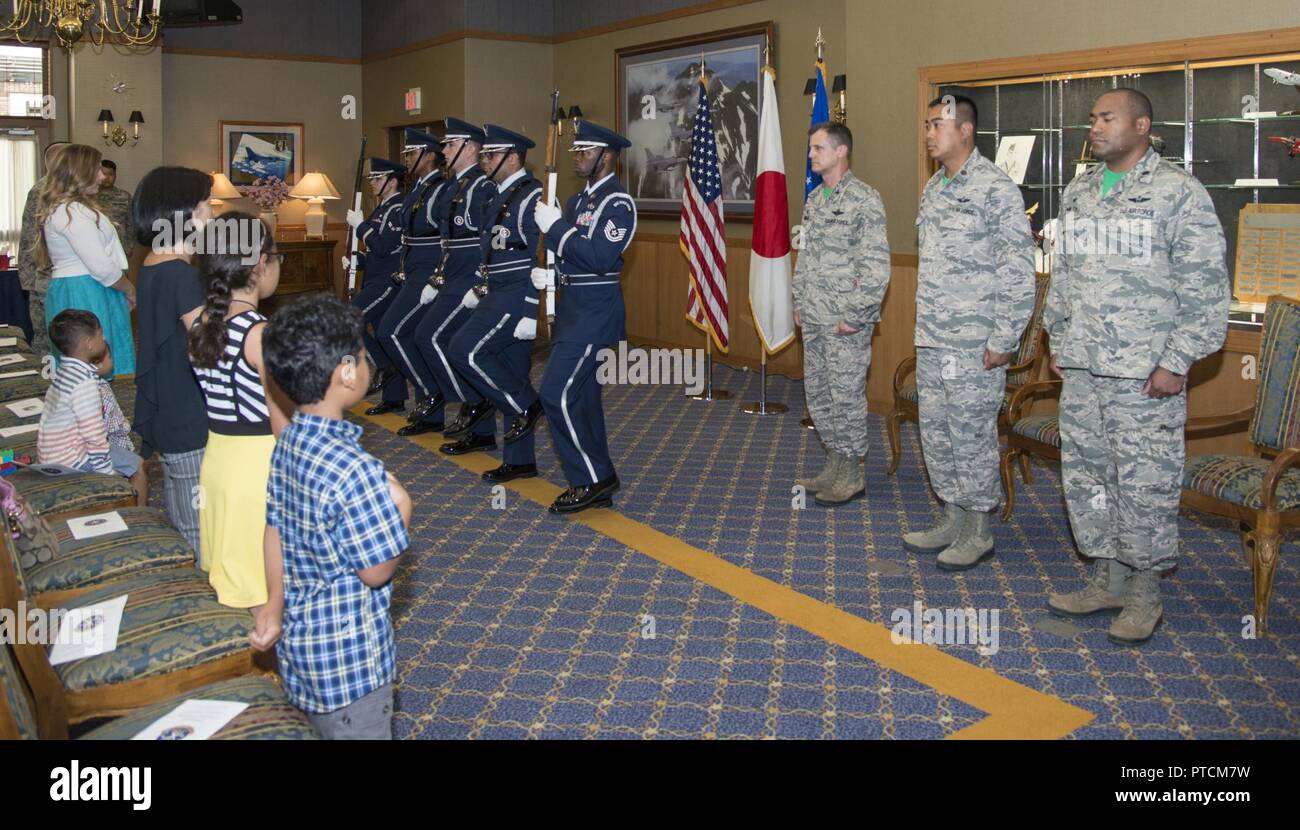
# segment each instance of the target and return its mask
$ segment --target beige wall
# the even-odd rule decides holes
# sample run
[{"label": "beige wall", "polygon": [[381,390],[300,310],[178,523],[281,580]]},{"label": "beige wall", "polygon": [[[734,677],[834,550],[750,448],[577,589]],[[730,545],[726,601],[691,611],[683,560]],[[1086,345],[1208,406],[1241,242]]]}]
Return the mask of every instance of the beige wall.
[{"label": "beige wall", "polygon": [[[163,152],[163,132],[164,116],[161,51],[157,48],[139,52],[130,52],[107,43],[98,48],[82,42],[68,54],[69,78],[67,104],[70,141],[94,146],[118,165],[118,187],[131,191],[146,172],[161,163]],[[140,110],[145,120],[139,143],[133,146],[129,138],[124,146],[105,145],[102,126],[96,119],[101,109],[111,110],[117,124],[132,132],[128,119],[132,110]],[[128,85],[124,94],[112,91],[111,84],[121,80]],[[63,49],[55,47],[56,61]]]},{"label": "beige wall", "polygon": [[[496,123],[529,136],[539,147],[528,159],[536,172],[544,166],[547,124],[550,113],[550,97],[554,88],[554,73],[555,47],[549,44],[471,39],[466,41],[465,64],[466,68],[463,118],[474,123]],[[568,106],[562,93],[561,105]]]},{"label": "beige wall", "polygon": [[977,3],[959,3],[954,0],[849,0],[846,25],[854,45],[846,66],[849,82],[849,126],[854,130],[856,171],[882,193],[889,216],[891,246],[895,252],[916,252],[915,218],[918,204],[917,153],[921,115],[917,110],[917,71],[920,66],[1048,53],[1296,26],[1300,21],[1300,9],[1295,0],[1257,0],[1235,5],[1216,0],[1095,0],[1087,4],[1022,0],[981,0]]},{"label": "beige wall", "polygon": [[[361,65],[201,56],[163,53],[161,60],[163,108],[167,115],[162,130],[164,144],[161,163],[187,166],[206,171],[220,170],[219,121],[303,123],[304,129],[304,172],[316,170],[327,174],[343,198],[325,203],[330,222],[342,222],[354,183],[355,169],[365,115]],[[302,224],[307,205],[302,200],[288,199],[277,211],[281,223]],[[342,99],[346,95],[357,96],[356,120],[344,120]],[[245,200],[230,200],[229,204],[256,212],[256,206]]]},{"label": "beige wall", "polygon": [[[428,122],[464,111],[466,88],[466,41],[461,40],[385,59],[367,62],[362,73],[365,108],[364,130],[368,140],[368,156],[388,157],[387,130],[395,126]],[[422,89],[421,115],[409,117],[404,110],[404,93],[415,86]]]}]

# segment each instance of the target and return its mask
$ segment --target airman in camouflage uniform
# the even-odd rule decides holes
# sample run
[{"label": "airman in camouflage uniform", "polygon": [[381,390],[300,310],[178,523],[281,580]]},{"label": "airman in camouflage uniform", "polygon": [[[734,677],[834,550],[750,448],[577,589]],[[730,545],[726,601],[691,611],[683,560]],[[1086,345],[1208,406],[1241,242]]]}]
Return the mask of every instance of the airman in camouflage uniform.
[{"label": "airman in camouflage uniform", "polygon": [[105,177],[100,187],[99,199],[102,210],[114,224],[125,253],[129,259],[133,248],[135,239],[132,214],[133,206],[132,195],[127,191],[116,187],[117,169],[115,162],[105,159],[102,164]]},{"label": "airman in camouflage uniform", "polygon": [[1033,309],[1035,287],[1032,237],[1022,197],[1014,182],[974,147],[978,113],[971,100],[962,96],[932,101],[926,121],[927,147],[941,166],[924,188],[918,220],[919,250],[916,329],[918,403],[922,449],[932,488],[946,509],[943,520],[931,530],[905,534],[903,547],[919,554],[939,554],[936,565],[944,570],[966,570],[993,554],[994,542],[989,527],[990,512],[1000,505],[997,419],[1004,393],[1007,367]]},{"label": "airman in camouflage uniform", "polygon": [[1176,565],[1178,540],[1176,522],[1185,452],[1186,377],[1193,363],[1220,348],[1225,338],[1230,297],[1223,231],[1207,191],[1196,179],[1149,148],[1150,102],[1141,93],[1121,88],[1101,96],[1092,108],[1093,154],[1104,162],[1072,180],[1062,196],[1062,234],[1045,316],[1051,337],[1053,370],[1065,373],[1060,408],[1063,486],[1076,542],[1084,555],[1097,560],[1095,573],[1084,590],[1048,597],[1052,612],[1073,617],[1120,612],[1110,629],[1110,640],[1125,645],[1148,640],[1162,616],[1158,576]]},{"label": "airman in camouflage uniform", "polygon": [[805,389],[809,411],[828,452],[828,465],[816,478],[797,482],[816,495],[817,504],[835,506],[865,495],[865,478],[861,462],[868,449],[868,426],[865,387],[871,354],[871,338],[891,272],[885,212],[879,193],[849,172],[853,136],[842,124],[817,125],[810,132],[810,154],[814,170],[823,176],[824,184],[809,196],[804,209],[802,243],[793,280],[795,319],[804,331]]},{"label": "airman in camouflage uniform", "polygon": [[34,354],[41,356],[49,354],[49,345],[45,322],[44,300],[52,274],[51,267],[41,268],[37,264],[36,249],[41,244],[36,219],[38,195],[44,179],[42,177],[29,191],[23,213],[19,246],[18,265],[20,284],[23,290],[28,292],[28,302],[33,334],[31,344]]}]

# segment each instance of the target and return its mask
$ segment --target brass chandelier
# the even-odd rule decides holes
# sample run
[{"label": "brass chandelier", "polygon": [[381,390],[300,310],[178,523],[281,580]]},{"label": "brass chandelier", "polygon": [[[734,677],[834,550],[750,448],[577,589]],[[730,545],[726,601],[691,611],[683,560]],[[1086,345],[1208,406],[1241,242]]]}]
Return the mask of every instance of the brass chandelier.
[{"label": "brass chandelier", "polygon": [[[64,49],[70,48],[84,37],[94,45],[101,46],[106,39],[134,47],[149,46],[156,40],[161,29],[161,0],[12,0],[12,12],[2,31],[13,36],[19,43],[28,43],[44,34],[44,30],[51,29]],[[0,9],[11,4],[6,0],[0,0]]]}]

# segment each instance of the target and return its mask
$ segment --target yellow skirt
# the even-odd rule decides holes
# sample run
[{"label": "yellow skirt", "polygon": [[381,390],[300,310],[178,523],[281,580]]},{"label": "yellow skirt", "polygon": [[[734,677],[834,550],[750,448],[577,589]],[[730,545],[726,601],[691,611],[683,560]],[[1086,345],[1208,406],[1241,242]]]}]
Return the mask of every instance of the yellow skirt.
[{"label": "yellow skirt", "polygon": [[263,551],[265,526],[267,484],[275,436],[232,436],[210,432],[200,471],[198,500],[199,512],[201,567],[205,570],[221,604],[237,608],[249,608],[265,604],[268,598]]}]

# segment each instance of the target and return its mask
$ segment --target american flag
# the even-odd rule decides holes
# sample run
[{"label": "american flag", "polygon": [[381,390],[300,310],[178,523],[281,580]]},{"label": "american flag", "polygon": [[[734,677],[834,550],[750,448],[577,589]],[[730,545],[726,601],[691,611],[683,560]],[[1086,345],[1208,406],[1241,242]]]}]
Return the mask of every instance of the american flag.
[{"label": "american flag", "polygon": [[720,169],[705,82],[701,77],[680,224],[679,245],[688,262],[689,272],[687,319],[710,334],[720,350],[727,352],[729,345],[725,226],[723,215]]}]

